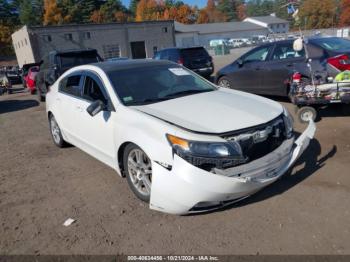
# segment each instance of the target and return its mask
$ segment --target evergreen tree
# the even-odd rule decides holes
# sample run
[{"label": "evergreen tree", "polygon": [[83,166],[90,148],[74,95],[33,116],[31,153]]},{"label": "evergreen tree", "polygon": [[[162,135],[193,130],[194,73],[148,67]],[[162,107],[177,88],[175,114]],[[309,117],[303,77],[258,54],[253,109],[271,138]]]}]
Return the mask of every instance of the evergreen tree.
[{"label": "evergreen tree", "polygon": [[43,9],[43,2],[39,0],[21,0],[19,4],[19,17],[21,24],[26,25],[39,25],[42,23]]},{"label": "evergreen tree", "polygon": [[129,7],[129,11],[132,15],[133,16],[135,17],[136,13],[137,6],[140,1],[141,0],[131,0],[130,3]]},{"label": "evergreen tree", "polygon": [[225,15],[227,21],[234,21],[238,19],[237,11],[238,7],[242,2],[241,1],[233,0],[219,0],[218,3],[217,8],[221,13]]}]

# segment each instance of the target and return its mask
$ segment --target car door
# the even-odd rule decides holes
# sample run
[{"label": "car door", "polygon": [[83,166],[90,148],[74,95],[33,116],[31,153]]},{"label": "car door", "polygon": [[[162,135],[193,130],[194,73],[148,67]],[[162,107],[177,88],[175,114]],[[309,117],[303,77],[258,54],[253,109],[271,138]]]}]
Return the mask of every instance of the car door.
[{"label": "car door", "polygon": [[262,94],[287,96],[287,85],[289,79],[293,73],[296,64],[301,63],[305,63],[305,52],[303,51],[298,52],[294,51],[293,46],[293,41],[286,42],[276,43],[271,55],[265,65],[262,71],[263,73],[263,81],[261,91]]},{"label": "car door", "polygon": [[[96,73],[88,71],[89,72],[84,72],[84,82],[82,92],[82,97],[77,104],[77,112],[79,116],[79,122],[75,126],[75,130],[79,137],[81,148],[103,162],[113,167],[114,165],[115,148],[114,137],[114,130],[113,119],[115,116],[114,110],[109,110],[112,108],[110,99],[107,91],[101,79]],[[87,109],[93,101],[101,100],[109,109],[103,111],[94,116],[90,116],[87,111]]]},{"label": "car door", "polygon": [[243,91],[254,93],[259,93],[262,84],[263,76],[261,72],[266,60],[268,57],[271,47],[270,45],[266,45],[254,49],[243,56],[232,64],[233,70],[227,74],[228,79],[229,78],[233,88]]},{"label": "car door", "polygon": [[59,114],[57,119],[59,124],[65,135],[67,135],[70,142],[74,144],[78,141],[78,134],[76,133],[75,126],[79,118],[79,114],[77,114],[77,105],[81,99],[82,87],[83,81],[82,72],[76,72],[67,76],[60,81],[58,89],[58,94],[56,98],[56,102],[58,106],[59,110],[58,109]]}]

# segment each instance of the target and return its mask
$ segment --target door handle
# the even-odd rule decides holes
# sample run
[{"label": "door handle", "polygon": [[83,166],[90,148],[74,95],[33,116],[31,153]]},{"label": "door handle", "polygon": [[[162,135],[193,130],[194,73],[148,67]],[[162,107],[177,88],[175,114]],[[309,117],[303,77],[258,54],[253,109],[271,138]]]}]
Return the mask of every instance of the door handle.
[{"label": "door handle", "polygon": [[256,67],[255,70],[258,71],[262,68],[259,67]]},{"label": "door handle", "polygon": [[80,106],[76,106],[77,111],[82,112],[83,110]]},{"label": "door handle", "polygon": [[286,67],[293,67],[295,65],[293,64],[287,64]]}]

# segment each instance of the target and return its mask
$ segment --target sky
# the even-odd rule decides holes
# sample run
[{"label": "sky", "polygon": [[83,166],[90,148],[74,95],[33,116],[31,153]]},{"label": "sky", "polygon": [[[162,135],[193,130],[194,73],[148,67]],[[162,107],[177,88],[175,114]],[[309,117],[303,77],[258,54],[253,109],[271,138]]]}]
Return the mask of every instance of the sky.
[{"label": "sky", "polygon": [[[208,0],[181,0],[185,3],[191,5],[197,5],[199,7],[204,7],[206,5],[207,1]],[[129,6],[130,0],[122,0],[122,3],[127,7]]]}]

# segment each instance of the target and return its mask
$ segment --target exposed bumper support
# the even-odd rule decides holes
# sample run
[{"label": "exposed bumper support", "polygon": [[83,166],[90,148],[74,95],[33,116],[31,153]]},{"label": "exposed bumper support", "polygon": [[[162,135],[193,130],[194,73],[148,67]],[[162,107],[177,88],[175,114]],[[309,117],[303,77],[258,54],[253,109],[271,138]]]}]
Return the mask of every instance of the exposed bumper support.
[{"label": "exposed bumper support", "polygon": [[294,143],[293,139],[285,141],[278,149],[264,157],[247,164],[224,170],[215,170],[216,174],[197,168],[176,155],[174,157],[174,161],[172,170],[168,170],[158,164],[153,163],[152,186],[150,208],[161,211],[174,214],[188,214],[193,207],[204,202],[216,202],[225,203],[251,195],[275,181],[284,174],[295,162],[305,150],[314,136],[316,129],[315,123],[311,121],[306,129]]}]

